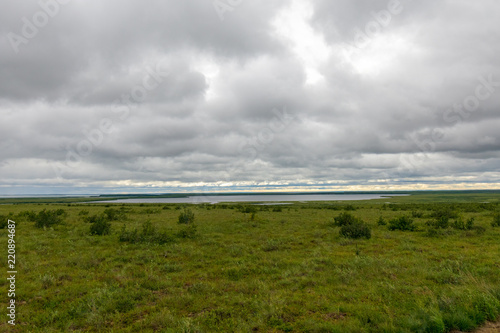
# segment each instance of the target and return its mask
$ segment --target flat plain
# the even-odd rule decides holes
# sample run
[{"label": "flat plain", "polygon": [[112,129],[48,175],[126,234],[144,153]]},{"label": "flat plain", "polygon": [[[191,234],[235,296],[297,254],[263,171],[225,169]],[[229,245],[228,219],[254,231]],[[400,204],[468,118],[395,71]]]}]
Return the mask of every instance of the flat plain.
[{"label": "flat plain", "polygon": [[[191,204],[109,204],[72,202],[68,199],[58,203],[17,201],[0,205],[1,239],[5,249],[4,271],[7,271],[7,230],[3,223],[10,219],[16,221],[16,326],[8,326],[5,314],[0,330],[14,332],[350,332],[434,332],[471,331],[497,319],[500,313],[500,196],[497,192],[457,193],[417,193],[412,196],[353,202],[317,202],[259,206],[247,203]],[[364,225],[369,231],[369,237],[364,233],[342,232],[344,225]],[[7,295],[8,280],[1,279],[0,286]],[[4,296],[1,308],[6,309],[8,299]],[[343,222],[352,218],[355,223]]]}]

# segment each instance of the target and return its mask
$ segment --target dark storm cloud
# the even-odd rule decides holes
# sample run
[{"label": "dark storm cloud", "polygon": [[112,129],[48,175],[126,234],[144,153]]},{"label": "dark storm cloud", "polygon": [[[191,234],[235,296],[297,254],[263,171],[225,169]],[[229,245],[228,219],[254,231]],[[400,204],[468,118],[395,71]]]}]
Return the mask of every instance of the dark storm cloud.
[{"label": "dark storm cloud", "polygon": [[[0,79],[0,185],[43,188],[51,186],[101,188],[147,188],[152,185],[167,188],[208,184],[256,185],[305,184],[323,188],[330,186],[401,186],[409,188],[418,183],[430,186],[457,184],[499,184],[500,146],[498,108],[500,104],[500,5],[495,1],[370,1],[324,0],[215,2],[207,1],[43,1],[12,3],[0,13],[0,63],[2,75]],[[226,4],[222,19],[213,3]],[[34,36],[22,35],[36,22]],[[13,36],[24,38],[23,43],[13,43]],[[46,23],[39,21],[48,10]]]},{"label": "dark storm cloud", "polygon": [[[56,98],[64,96],[65,90],[73,84],[80,88],[79,76],[99,85],[102,79],[111,79],[115,74],[119,77],[131,67],[139,65],[149,53],[171,54],[184,49],[212,53],[219,57],[243,60],[262,54],[281,52],[281,46],[269,33],[269,21],[280,5],[280,0],[264,6],[263,0],[244,5],[227,26],[221,23],[210,1],[181,1],[124,1],[88,2],[75,0],[61,7],[56,15],[40,28],[36,27],[33,17],[45,8],[34,2],[29,5],[13,5],[1,14],[2,26],[1,30],[5,36],[2,55],[3,80],[0,89],[0,96],[6,98]],[[14,43],[19,51],[17,54],[10,50],[8,34],[13,33],[22,37],[26,24],[27,19],[39,32],[26,44]],[[58,3],[54,1],[41,1],[41,3]]]}]

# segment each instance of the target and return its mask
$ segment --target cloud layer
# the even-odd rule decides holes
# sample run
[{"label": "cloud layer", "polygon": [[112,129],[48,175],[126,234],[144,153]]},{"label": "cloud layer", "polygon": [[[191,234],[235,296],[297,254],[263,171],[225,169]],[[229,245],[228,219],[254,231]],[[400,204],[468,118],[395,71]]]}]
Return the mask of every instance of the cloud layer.
[{"label": "cloud layer", "polygon": [[0,114],[0,194],[21,193],[167,191],[261,188],[266,189],[381,189],[498,188],[500,181],[500,24],[500,3],[496,1],[350,1],[346,0],[246,1],[124,1],[42,0],[38,2],[13,3],[0,13]]}]

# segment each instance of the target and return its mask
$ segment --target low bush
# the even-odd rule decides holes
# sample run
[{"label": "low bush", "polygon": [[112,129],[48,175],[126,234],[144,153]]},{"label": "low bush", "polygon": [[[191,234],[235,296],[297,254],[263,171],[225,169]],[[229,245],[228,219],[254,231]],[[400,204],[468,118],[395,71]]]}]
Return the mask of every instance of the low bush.
[{"label": "low bush", "polygon": [[474,226],[473,229],[474,230],[476,235],[479,236],[483,235],[486,232],[486,228],[482,226]]},{"label": "low bush", "polygon": [[94,217],[92,220],[90,228],[90,234],[93,235],[106,235],[110,234],[111,228],[111,222],[110,224],[109,219],[106,215],[102,214],[104,215],[99,215]]},{"label": "low bush", "polygon": [[343,226],[355,223],[355,222],[359,222],[359,219],[348,213],[343,212],[338,216],[334,218],[334,222],[333,225],[336,226]]},{"label": "low bush", "polygon": [[419,211],[412,211],[412,213],[411,213],[413,218],[422,218],[424,215],[424,213]]},{"label": "low bush", "polygon": [[98,221],[101,217],[103,217],[108,218],[104,215],[93,215],[89,216],[86,216],[83,220],[88,223],[94,223]]},{"label": "low bush", "polygon": [[256,206],[252,205],[238,205],[236,206],[235,206],[238,211],[244,213],[253,213],[257,212],[257,210]]},{"label": "low bush", "polygon": [[26,211],[21,211],[21,212],[17,214],[17,218],[22,218],[26,219],[26,220],[31,222],[35,222],[35,221],[37,214],[32,210],[24,210]]},{"label": "low bush", "polygon": [[140,214],[150,215],[153,214],[160,214],[161,212],[161,210],[159,209],[147,208],[145,209],[141,211],[140,210]]},{"label": "low bush", "polygon": [[1,215],[0,216],[0,229],[5,229],[8,225],[8,220],[7,216]]},{"label": "low bush", "polygon": [[197,229],[196,225],[192,224],[191,224],[178,231],[176,235],[176,236],[180,238],[189,239],[193,239],[196,237]]},{"label": "low bush", "polygon": [[107,219],[110,221],[116,221],[121,220],[125,218],[125,214],[123,211],[112,208],[109,208],[104,210],[103,214],[106,215]]},{"label": "low bush", "polygon": [[369,239],[371,238],[371,230],[369,226],[365,222],[349,213],[343,212],[334,218],[333,226],[340,226],[341,228],[339,234],[343,237],[354,239],[364,238]]},{"label": "low bush", "polygon": [[381,226],[387,225],[387,223],[385,219],[381,216],[380,216],[378,220],[377,224]]},{"label": "low bush", "polygon": [[414,231],[417,229],[415,224],[413,223],[414,221],[410,217],[406,216],[400,216],[400,217],[390,220],[389,223],[388,229],[392,231],[396,230],[407,231]]},{"label": "low bush", "polygon": [[451,225],[454,229],[461,230],[472,230],[474,226],[474,221],[475,221],[474,217],[470,217],[466,222],[461,218],[456,219]]},{"label": "low bush", "polygon": [[494,227],[500,227],[500,213],[498,213],[494,215],[493,220],[491,224]]},{"label": "low bush", "polygon": [[50,227],[56,225],[63,223],[64,219],[67,215],[65,211],[61,209],[55,210],[48,210],[44,209],[35,215],[30,215],[29,217],[32,222],[35,222],[35,227],[40,228]]},{"label": "low bush", "polygon": [[[0,229],[6,229],[9,223],[8,221],[11,220],[15,220],[15,217],[13,213],[11,211],[7,216],[4,215],[0,215]],[[20,223],[16,223],[17,225]],[[18,222],[17,220],[16,222]]]},{"label": "low bush", "polygon": [[140,239],[137,228],[131,231],[129,231],[127,230],[125,224],[124,224],[122,228],[121,232],[119,236],[119,241],[122,242],[136,243],[140,241]]},{"label": "low bush", "polygon": [[437,217],[433,220],[427,221],[426,224],[431,227],[438,229],[444,229],[448,228],[450,224],[449,222],[449,218],[445,216],[439,216],[441,217]]},{"label": "low bush", "polygon": [[433,228],[429,228],[425,234],[424,235],[424,236],[429,237],[436,237],[443,236],[443,233],[437,229]]},{"label": "low bush", "polygon": [[444,218],[448,220],[458,218],[458,213],[450,208],[447,208],[443,209],[439,209],[434,211],[430,216],[436,219]]},{"label": "low bush", "polygon": [[178,223],[181,224],[189,224],[194,223],[195,217],[195,216],[191,209],[187,208],[185,208],[180,214],[178,218]]},{"label": "low bush", "polygon": [[365,223],[364,222],[356,221],[356,222],[342,226],[340,230],[340,235],[347,238],[356,239],[364,238],[369,239],[371,238],[371,230],[369,226]]},{"label": "low bush", "polygon": [[357,209],[357,208],[350,204],[347,205],[342,208],[346,211],[356,211]]},{"label": "low bush", "polygon": [[121,232],[119,236],[119,241],[123,242],[136,243],[146,243],[165,244],[173,241],[174,237],[166,232],[158,232],[149,220],[143,223],[141,233],[136,229],[129,231],[126,230],[126,226],[124,224]]},{"label": "low bush", "polygon": [[80,216],[87,216],[89,215],[89,211],[87,210],[82,210],[77,214]]}]

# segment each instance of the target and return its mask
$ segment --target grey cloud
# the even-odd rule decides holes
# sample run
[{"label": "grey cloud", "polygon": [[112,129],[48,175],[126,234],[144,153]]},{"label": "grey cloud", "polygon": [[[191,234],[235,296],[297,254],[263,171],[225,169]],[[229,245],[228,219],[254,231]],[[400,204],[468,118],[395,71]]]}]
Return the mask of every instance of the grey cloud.
[{"label": "grey cloud", "polygon": [[[83,88],[79,80],[73,80],[79,76],[92,77],[92,70],[101,68],[92,68],[92,61],[96,59],[102,62],[104,72],[94,73],[94,84],[100,84],[100,76],[109,79],[116,75],[120,76],[132,66],[136,66],[145,53],[157,53],[167,55],[184,49],[210,53],[222,58],[235,58],[242,61],[262,54],[282,52],[283,47],[268,33],[270,21],[282,2],[278,1],[265,5],[266,10],[262,11],[265,2],[259,1],[246,4],[242,10],[235,12],[230,26],[220,22],[211,2],[204,1],[188,2],[151,0],[146,2],[132,1],[127,2],[119,1],[94,2],[74,1],[60,8],[59,13],[49,21],[27,45],[19,45],[19,55],[3,51],[2,67],[5,85],[0,85],[0,97],[13,99],[40,98],[53,99],[64,98],[68,88],[73,84],[77,90]],[[33,14],[41,11],[41,7],[34,5],[28,6],[13,6],[1,16],[6,19],[0,29],[4,34],[3,47],[10,44],[5,40],[10,31],[22,36],[22,29],[25,24],[20,18],[24,17],[31,21]]]},{"label": "grey cloud", "polygon": [[[499,25],[500,5],[492,0],[479,3],[400,0],[404,9],[365,46],[351,49],[356,27],[362,29],[375,17],[370,13],[386,9],[388,1],[303,0],[313,8],[312,16],[304,19],[316,36],[323,39],[329,53],[315,65],[321,79],[309,82],[307,56],[317,56],[314,48],[298,54],[294,44],[276,33],[276,16],[290,10],[290,1],[244,1],[221,20],[210,1],[109,1],[74,1],[64,6],[17,55],[4,37],[0,42],[0,115],[0,190],[15,192],[21,187],[45,192],[47,187],[96,191],[121,189],[142,191],[158,185],[160,189],[229,183],[239,188],[259,184],[328,186],[417,185],[431,186],[467,183],[500,183],[498,172],[500,164],[499,114],[500,94]],[[0,14],[0,31],[4,34],[21,31],[23,15],[29,18],[40,8],[36,3],[13,3]],[[463,111],[465,103],[478,99],[473,111]],[[482,78],[494,82],[476,93]],[[112,126],[108,132],[103,130],[103,121]],[[288,36],[297,43],[301,36]]]},{"label": "grey cloud", "polygon": [[314,13],[311,19],[312,25],[322,33],[331,42],[336,43],[341,42],[355,45],[358,31],[365,33],[371,29],[376,33],[377,29],[368,27],[370,22],[376,22],[381,23],[378,29],[382,32],[404,26],[408,26],[413,29],[419,29],[422,23],[426,23],[433,20],[439,15],[441,10],[446,10],[445,1],[440,0],[438,1],[426,0],[422,1],[404,0],[364,0],[358,1],[340,0],[334,1],[318,0],[313,2],[314,6]]}]

